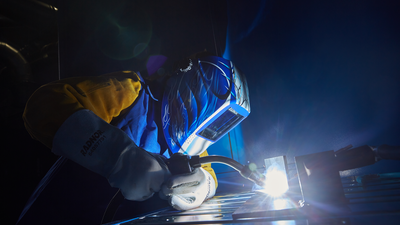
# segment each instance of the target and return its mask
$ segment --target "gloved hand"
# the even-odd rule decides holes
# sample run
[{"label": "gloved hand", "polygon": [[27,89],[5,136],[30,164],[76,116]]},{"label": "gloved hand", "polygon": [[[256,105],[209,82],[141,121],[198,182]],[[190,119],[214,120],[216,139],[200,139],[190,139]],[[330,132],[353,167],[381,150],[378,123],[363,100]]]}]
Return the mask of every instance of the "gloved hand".
[{"label": "gloved hand", "polygon": [[71,115],[62,125],[57,132],[53,140],[52,151],[58,155],[64,156],[85,167],[107,178],[111,186],[119,188],[126,199],[131,200],[142,201],[148,199],[156,192],[160,191],[162,183],[170,177],[169,171],[163,160],[154,154],[150,153],[139,147],[121,130],[109,124],[89,110],[80,110]]},{"label": "gloved hand", "polygon": [[162,188],[159,194],[162,199],[168,199],[171,206],[179,210],[187,210],[195,208],[199,206],[206,200],[213,197],[216,191],[215,182],[212,176],[206,171],[202,168],[196,168],[192,173],[182,174],[173,176],[162,185]]}]

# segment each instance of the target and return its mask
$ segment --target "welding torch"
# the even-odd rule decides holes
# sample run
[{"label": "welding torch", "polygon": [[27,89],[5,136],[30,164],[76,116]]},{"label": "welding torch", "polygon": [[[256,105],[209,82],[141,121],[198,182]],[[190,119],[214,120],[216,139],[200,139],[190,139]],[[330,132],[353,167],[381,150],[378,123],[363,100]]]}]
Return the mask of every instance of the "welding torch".
[{"label": "welding torch", "polygon": [[216,156],[214,155],[201,157],[197,156],[193,156],[185,155],[181,153],[174,153],[166,162],[167,166],[172,175],[175,175],[192,172],[194,169],[199,167],[203,164],[212,163],[219,163],[227,165],[239,172],[241,176],[251,181],[260,186],[264,186],[265,176],[261,173],[255,168],[251,168],[250,165],[243,165],[236,161],[230,158],[222,156]]},{"label": "welding torch", "polygon": [[[194,169],[199,167],[203,164],[212,163],[219,163],[227,165],[233,168],[239,172],[243,177],[250,180],[260,186],[264,186],[265,176],[259,172],[256,168],[251,168],[250,165],[243,165],[236,161],[230,158],[222,156],[206,156],[202,157],[185,155],[181,153],[175,153],[168,159],[162,157],[161,160],[163,160],[168,167],[169,170],[172,175],[176,175],[190,173],[194,171]],[[111,200],[106,209],[103,216],[102,223],[112,220],[116,211],[121,203],[124,199],[124,197],[119,190],[117,192]]]}]

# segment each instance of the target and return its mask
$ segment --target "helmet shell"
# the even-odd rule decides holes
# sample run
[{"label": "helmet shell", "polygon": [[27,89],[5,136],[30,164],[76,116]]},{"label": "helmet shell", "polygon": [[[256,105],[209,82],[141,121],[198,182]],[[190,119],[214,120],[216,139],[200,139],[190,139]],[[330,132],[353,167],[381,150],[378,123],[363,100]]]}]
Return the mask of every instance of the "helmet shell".
[{"label": "helmet shell", "polygon": [[201,58],[192,60],[188,68],[179,70],[167,82],[162,101],[161,117],[164,136],[170,150],[174,153],[178,152],[191,155],[199,155],[210,145],[216,142],[248,116],[250,112],[250,104],[247,83],[244,74],[239,71],[230,60],[214,56]]}]

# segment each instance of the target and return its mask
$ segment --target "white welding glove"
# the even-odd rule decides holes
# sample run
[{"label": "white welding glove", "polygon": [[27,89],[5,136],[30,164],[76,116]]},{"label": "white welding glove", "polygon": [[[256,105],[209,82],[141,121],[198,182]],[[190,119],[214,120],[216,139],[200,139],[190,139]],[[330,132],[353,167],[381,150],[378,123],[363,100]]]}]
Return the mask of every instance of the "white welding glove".
[{"label": "white welding glove", "polygon": [[177,175],[173,176],[162,185],[162,188],[159,194],[162,199],[168,199],[171,206],[178,210],[187,210],[192,209],[198,207],[206,200],[213,197],[216,191],[215,182],[212,176],[206,171],[202,168],[197,168],[191,173]]},{"label": "white welding glove", "polygon": [[156,192],[160,191],[162,183],[170,177],[170,173],[165,164],[157,155],[150,153],[139,147],[121,130],[109,124],[89,110],[80,110],[71,115],[61,126],[54,137],[52,151],[56,154],[66,157],[94,172],[106,177],[112,187],[120,188],[124,197],[129,200],[142,201],[148,199]]}]

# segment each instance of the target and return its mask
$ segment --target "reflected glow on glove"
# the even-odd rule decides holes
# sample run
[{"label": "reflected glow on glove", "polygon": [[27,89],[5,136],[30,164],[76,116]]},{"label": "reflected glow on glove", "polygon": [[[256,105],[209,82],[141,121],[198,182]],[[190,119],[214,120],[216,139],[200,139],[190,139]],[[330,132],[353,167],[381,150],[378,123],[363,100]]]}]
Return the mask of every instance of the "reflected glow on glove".
[{"label": "reflected glow on glove", "polygon": [[206,200],[213,197],[216,191],[215,182],[212,176],[206,171],[202,168],[196,168],[192,173],[177,175],[171,177],[166,183],[162,185],[162,188],[159,194],[162,199],[168,199],[171,206],[178,210],[187,210],[192,209],[198,207]]},{"label": "reflected glow on glove", "polygon": [[89,110],[81,110],[76,112],[67,119],[59,129],[54,137],[52,150],[55,154],[64,156],[86,168],[107,178],[112,187],[120,188],[124,197],[129,200],[143,201],[153,196],[154,192],[160,191],[162,183],[170,177],[170,173],[165,164],[157,155],[150,153],[139,147],[121,130],[109,124]]}]

